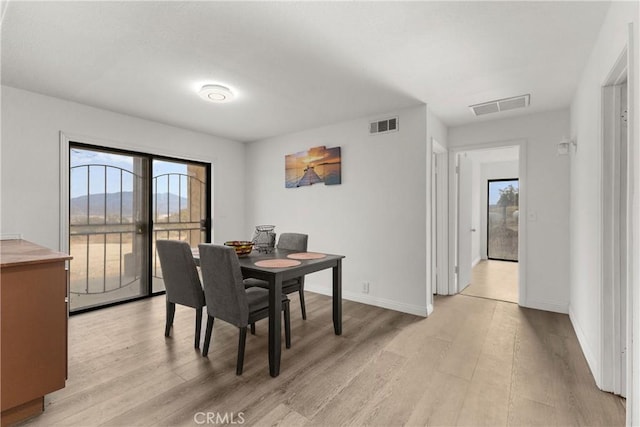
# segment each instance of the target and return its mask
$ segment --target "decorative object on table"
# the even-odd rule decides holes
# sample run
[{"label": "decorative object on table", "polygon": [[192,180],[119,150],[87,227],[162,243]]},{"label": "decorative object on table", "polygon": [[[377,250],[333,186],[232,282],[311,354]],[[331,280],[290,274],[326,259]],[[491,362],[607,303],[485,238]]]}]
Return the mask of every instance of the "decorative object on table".
[{"label": "decorative object on table", "polygon": [[274,225],[257,225],[252,241],[255,247],[258,252],[265,253],[271,253],[275,247],[276,235],[274,231],[275,227]]},{"label": "decorative object on table", "polygon": [[255,262],[255,266],[270,268],[283,268],[296,266],[301,264],[301,262],[296,260],[284,259],[266,259],[268,260],[263,260]]},{"label": "decorative object on table", "polygon": [[288,258],[296,260],[306,260],[321,259],[326,257],[326,254],[310,252],[301,252],[299,253],[295,253],[287,255],[287,259]]},{"label": "decorative object on table", "polygon": [[294,188],[302,186],[308,186],[313,184],[322,182],[326,185],[334,185],[341,184],[341,147],[336,147],[328,149],[324,146],[319,146],[308,149],[309,150],[296,153],[285,156],[285,188]]},{"label": "decorative object on table", "polygon": [[223,245],[232,247],[235,249],[236,253],[239,257],[248,255],[252,251],[254,244],[252,241],[226,241]]}]

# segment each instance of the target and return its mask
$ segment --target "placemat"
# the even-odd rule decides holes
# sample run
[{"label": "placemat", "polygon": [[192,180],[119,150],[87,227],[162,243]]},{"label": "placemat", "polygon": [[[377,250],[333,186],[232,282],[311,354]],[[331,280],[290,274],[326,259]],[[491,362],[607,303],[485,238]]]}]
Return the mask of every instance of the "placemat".
[{"label": "placemat", "polygon": [[287,255],[287,258],[301,260],[306,260],[319,259],[323,258],[327,256],[326,254],[310,252],[303,252],[301,253],[296,253]]},{"label": "placemat", "polygon": [[269,259],[267,260],[263,260],[255,262],[255,266],[270,268],[282,268],[296,266],[302,263],[299,261],[284,259]]}]

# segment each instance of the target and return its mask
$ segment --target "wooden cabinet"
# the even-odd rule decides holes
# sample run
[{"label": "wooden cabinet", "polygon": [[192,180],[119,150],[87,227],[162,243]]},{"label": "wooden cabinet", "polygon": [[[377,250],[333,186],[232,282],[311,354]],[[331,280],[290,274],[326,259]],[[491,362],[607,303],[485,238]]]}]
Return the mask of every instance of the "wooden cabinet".
[{"label": "wooden cabinet", "polygon": [[67,375],[67,273],[64,261],[71,259],[68,255],[50,250],[23,240],[2,240],[0,244],[0,306],[1,310],[0,385],[1,425],[8,425],[44,411],[44,395],[64,387]]}]

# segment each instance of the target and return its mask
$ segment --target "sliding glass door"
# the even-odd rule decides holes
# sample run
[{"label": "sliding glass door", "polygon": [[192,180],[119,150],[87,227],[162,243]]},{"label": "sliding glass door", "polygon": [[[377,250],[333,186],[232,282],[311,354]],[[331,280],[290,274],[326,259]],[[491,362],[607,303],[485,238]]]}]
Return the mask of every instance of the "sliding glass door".
[{"label": "sliding glass door", "polygon": [[518,234],[519,212],[519,183],[518,179],[488,180],[487,227],[487,254],[489,259],[511,261],[518,261]]},{"label": "sliding glass door", "polygon": [[148,296],[164,291],[160,266],[155,253],[155,239],[184,240],[196,248],[198,243],[210,241],[210,164],[193,162],[72,143],[70,149],[69,249],[73,259],[70,263],[70,311],[77,312]]}]

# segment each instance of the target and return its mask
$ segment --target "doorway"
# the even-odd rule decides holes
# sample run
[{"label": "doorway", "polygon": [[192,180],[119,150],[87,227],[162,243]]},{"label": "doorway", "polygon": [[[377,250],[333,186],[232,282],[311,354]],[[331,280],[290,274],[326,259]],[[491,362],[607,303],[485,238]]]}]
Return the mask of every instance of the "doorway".
[{"label": "doorway", "polygon": [[520,301],[523,274],[518,261],[521,257],[522,240],[522,225],[520,221],[524,175],[522,170],[524,161],[521,155],[521,142],[510,145],[485,146],[481,148],[472,147],[458,150],[454,155],[455,169],[453,191],[455,195],[455,256],[454,279],[457,292],[467,295],[516,303]]},{"label": "doorway", "polygon": [[185,240],[193,247],[202,242],[211,241],[210,220],[210,164],[70,142],[69,147],[69,191],[68,232],[69,252],[73,257],[69,264],[69,280],[70,312],[76,313],[159,294],[164,291],[160,265],[155,252],[155,239]]}]

